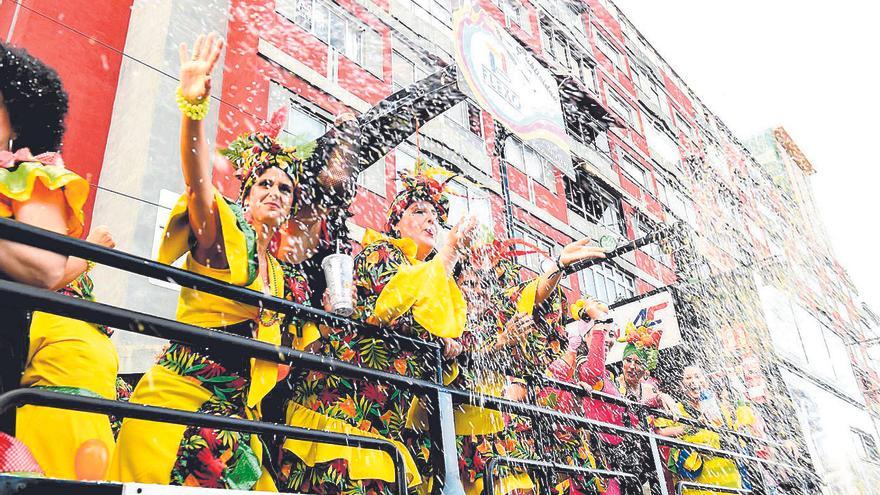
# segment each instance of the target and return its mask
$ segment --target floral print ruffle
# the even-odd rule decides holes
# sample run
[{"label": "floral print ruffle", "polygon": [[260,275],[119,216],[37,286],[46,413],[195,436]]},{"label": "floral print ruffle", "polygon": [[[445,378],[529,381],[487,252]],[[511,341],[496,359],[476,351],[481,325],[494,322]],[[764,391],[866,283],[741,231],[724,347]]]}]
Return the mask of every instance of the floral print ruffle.
[{"label": "floral print ruffle", "polygon": [[[384,384],[334,376],[315,371],[302,371],[289,379],[293,401],[321,414],[345,421],[353,426],[406,444],[420,469],[428,470],[428,454],[431,445],[426,435],[413,435],[411,431],[404,433],[407,415],[413,395],[407,391]],[[401,349],[392,342],[347,331],[337,331],[322,339],[319,350],[320,354],[358,365],[409,376],[424,378],[434,372],[433,363],[407,349]],[[379,295],[384,287],[397,272],[399,266],[410,263],[402,251],[389,242],[377,242],[367,246],[354,260],[354,279],[357,292],[354,319],[367,320],[372,313]],[[340,462],[319,464],[293,476],[300,465],[299,460],[287,459],[291,475],[284,480],[286,489],[297,492],[338,493],[392,493],[394,487],[371,480],[351,480]],[[413,320],[411,313],[406,313],[395,321],[392,329],[425,340],[434,338]]]},{"label": "floral print ruffle", "polygon": [[[178,451],[177,460],[171,472],[170,484],[176,485],[248,490],[255,484],[260,475],[260,463],[249,444],[251,435],[242,433],[195,426],[190,426],[185,431]],[[212,393],[211,397],[199,408],[198,412],[231,417],[245,417],[244,400],[249,382],[242,370],[230,370],[221,364],[183,344],[171,343],[160,358],[158,364],[179,375],[194,380]]]}]

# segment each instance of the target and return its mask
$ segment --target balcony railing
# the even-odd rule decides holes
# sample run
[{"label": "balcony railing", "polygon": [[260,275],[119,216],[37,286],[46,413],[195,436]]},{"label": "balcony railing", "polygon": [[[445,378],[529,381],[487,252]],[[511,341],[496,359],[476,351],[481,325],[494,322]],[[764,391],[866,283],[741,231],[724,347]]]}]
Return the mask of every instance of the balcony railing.
[{"label": "balcony railing", "polygon": [[[652,462],[638,482],[650,484],[653,494],[668,495],[660,444],[729,459],[751,466],[764,465],[798,475],[805,486],[819,480],[812,471],[792,464],[764,459],[728,449],[716,449],[654,434],[643,421],[647,414],[664,414],[626,400],[543,377],[526,377],[532,391],[549,386],[626,408],[638,414],[639,424],[622,426],[535,405],[443,386],[439,376],[424,380],[390,373],[246,338],[104,304],[77,299],[14,282],[0,280],[0,300],[10,306],[56,314],[127,331],[222,350],[232,349],[255,358],[340,376],[386,383],[419,395],[429,412],[429,433],[433,449],[431,457],[438,474],[434,494],[463,495],[464,491],[459,475],[453,416],[454,404],[470,404],[528,417],[543,425],[557,423],[620,436],[627,444],[617,448],[630,448]],[[380,328],[181,270],[176,268],[5,219],[0,219],[0,238],[82,258],[136,274],[162,280],[285,314],[387,338],[426,353],[431,359],[442,359],[438,345],[386,332]],[[388,441],[278,425],[265,422],[219,416],[29,389],[19,389],[0,394],[0,414],[25,403],[178,424],[199,425],[260,434],[272,434],[311,441],[360,446],[389,453],[394,458],[398,494],[406,494],[406,472],[399,453]],[[123,493],[125,486],[112,483],[92,483],[0,476],[0,493],[44,493],[49,489],[71,493]],[[534,474],[539,481],[561,473],[595,475],[623,479],[637,477],[639,473],[617,472],[551,462],[502,457],[487,467],[486,479],[492,481],[497,463],[514,464]],[[683,418],[681,422],[712,430],[736,440],[730,443],[737,447],[745,443],[773,443],[733,431],[709,427]],[[608,254],[609,259],[669,235],[672,229],[664,229],[620,247]],[[567,275],[602,261],[592,260],[569,266]],[[749,493],[710,485],[695,487],[722,493]],[[540,494],[549,493],[549,483],[538,483]],[[14,325],[6,325],[5,331],[24,331]],[[487,482],[486,493],[492,495],[493,483]],[[695,486],[678,483],[678,491]]]}]

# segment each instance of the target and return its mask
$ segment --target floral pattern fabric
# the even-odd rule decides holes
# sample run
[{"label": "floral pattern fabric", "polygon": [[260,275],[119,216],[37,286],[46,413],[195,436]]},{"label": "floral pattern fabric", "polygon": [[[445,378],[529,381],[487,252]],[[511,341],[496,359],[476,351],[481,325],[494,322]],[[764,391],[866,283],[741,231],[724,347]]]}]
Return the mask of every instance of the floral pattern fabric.
[{"label": "floral pattern fabric", "polygon": [[[302,371],[289,379],[293,401],[323,415],[342,420],[359,429],[377,434],[406,444],[424,476],[421,468],[428,469],[429,440],[424,436],[405,431],[407,416],[413,396],[409,392],[384,384],[335,376],[315,371]],[[352,332],[336,331],[321,341],[318,353],[361,366],[419,378],[425,378],[435,371],[430,361],[412,351],[398,348],[393,342]],[[354,318],[369,321],[379,295],[401,266],[411,263],[401,250],[386,240],[369,244],[354,260],[354,277],[356,296]],[[342,461],[320,463],[312,467],[303,466],[298,459],[289,459],[283,463],[290,474],[282,477],[282,485],[290,491],[322,493],[392,493],[392,486],[370,480],[353,480],[348,478]],[[409,311],[391,324],[390,330],[425,340],[437,340],[414,320]]]},{"label": "floral pattern fabric", "polygon": [[[129,402],[133,389],[131,385],[119,376],[116,377],[116,400],[123,402]],[[114,415],[110,415],[111,428],[113,433],[114,438],[118,438],[118,435],[121,428],[122,418],[118,418]]]},{"label": "floral pattern fabric", "polygon": [[[250,434],[193,426],[185,430],[177,455],[177,461],[172,469],[170,483],[176,485],[232,489],[249,489],[260,476],[259,461],[249,446]],[[212,393],[212,397],[201,406],[197,412],[230,417],[245,417],[244,399],[249,381],[244,369],[228,369],[222,364],[188,346],[172,342],[159,359],[158,364],[175,373],[193,380]]]},{"label": "floral pattern fabric", "polygon": [[[472,356],[467,365],[461,367],[461,377],[457,385],[469,390],[477,390],[482,381],[505,372],[517,372],[523,375],[542,374],[553,358],[561,352],[562,344],[561,330],[562,298],[561,290],[555,290],[547,301],[535,308],[533,314],[538,330],[519,346],[489,355],[477,352],[484,346],[493,341],[517,312],[517,304],[526,288],[527,282],[521,282],[520,266],[508,259],[502,259],[496,266],[497,282],[484,288],[489,291],[489,302],[481,317],[471,314],[470,331],[466,332],[462,342],[467,352]],[[471,483],[484,477],[486,463],[493,457],[514,457],[536,460],[542,457],[537,449],[531,420],[526,417],[504,414],[505,426],[503,431],[494,434],[457,436],[457,444],[461,455],[459,465],[463,481]],[[524,471],[519,468],[498,464],[496,476],[500,479]]]},{"label": "floral pattern fabric", "polygon": [[[522,375],[528,376],[543,375],[551,362],[562,352],[565,342],[564,329],[562,323],[564,295],[558,286],[543,303],[535,306],[533,315],[538,331],[531,334],[524,343],[512,349],[511,362]],[[516,313],[516,305],[528,283],[521,280],[520,266],[511,260],[505,259],[500,261],[496,268],[501,289],[492,292],[492,306],[498,308],[496,326],[499,332],[507,323]]]},{"label": "floral pattern fabric", "polygon": [[[175,485],[244,490],[250,490],[261,476],[261,461],[251,446],[251,434],[190,425],[184,432],[170,477],[170,484]],[[216,354],[206,349],[199,349],[180,343],[171,343],[159,358],[158,364],[179,375],[191,379],[210,392],[211,396],[196,412],[231,417],[242,418],[255,415],[253,411],[247,411],[246,402],[248,387],[250,383],[248,356]],[[284,295],[286,299],[302,304],[308,300],[309,288],[304,274],[293,266],[280,262],[284,276]],[[256,323],[247,321],[228,328],[235,328],[237,333],[246,333]]]}]

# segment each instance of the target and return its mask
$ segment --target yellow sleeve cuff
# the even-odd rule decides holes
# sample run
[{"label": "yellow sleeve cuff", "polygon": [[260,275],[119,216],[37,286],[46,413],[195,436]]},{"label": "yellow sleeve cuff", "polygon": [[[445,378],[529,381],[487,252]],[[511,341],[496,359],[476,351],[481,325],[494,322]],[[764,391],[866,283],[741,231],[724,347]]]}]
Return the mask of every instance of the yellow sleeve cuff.
[{"label": "yellow sleeve cuff", "polygon": [[433,335],[438,337],[459,338],[465,329],[467,306],[465,300],[454,280],[447,274],[439,258],[430,261],[413,265],[401,265],[397,272],[383,289],[376,302],[373,315],[380,324],[388,325],[411,309],[415,321]]},{"label": "yellow sleeve cuff", "polygon": [[[245,234],[239,227],[235,213],[215,188],[214,193],[214,202],[219,218],[225,253],[230,272],[229,283],[240,286],[247,286],[252,282],[249,264],[249,253]],[[159,249],[157,260],[166,264],[170,264],[192,249],[192,239],[194,235],[188,218],[188,205],[189,195],[185,193],[180,198],[170,213]]]}]

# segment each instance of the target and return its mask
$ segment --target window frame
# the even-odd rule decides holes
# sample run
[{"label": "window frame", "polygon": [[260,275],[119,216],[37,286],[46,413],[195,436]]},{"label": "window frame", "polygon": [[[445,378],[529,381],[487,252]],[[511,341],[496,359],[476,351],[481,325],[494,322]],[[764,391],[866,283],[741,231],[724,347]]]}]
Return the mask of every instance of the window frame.
[{"label": "window frame", "polygon": [[[465,100],[458,103],[444,113],[450,121],[468,135],[482,142],[484,138],[482,125],[483,125],[482,113],[479,107],[475,105],[468,100]],[[456,120],[458,118],[462,120]]]},{"label": "window frame", "polygon": [[678,110],[673,110],[676,127],[687,138],[692,141],[696,141],[696,137],[694,128],[685,118]]},{"label": "window frame", "polygon": [[566,201],[567,207],[587,220],[622,236],[626,234],[621,198],[609,191],[583,172],[578,171],[576,181],[565,176]]},{"label": "window frame", "polygon": [[613,66],[620,70],[626,69],[621,52],[612,44],[605,35],[598,30],[594,30],[595,41],[594,43],[597,49],[607,58],[611,61]]},{"label": "window frame", "polygon": [[[592,296],[603,302],[608,304],[636,296],[635,277],[612,263],[603,263],[595,265],[579,272],[578,277],[582,292]],[[609,280],[615,289],[614,299],[608,297],[608,290]],[[598,291],[597,279],[602,280],[602,292]]]},{"label": "window frame", "polygon": [[[606,84],[606,101],[610,109],[621,116],[625,121],[628,124],[633,128],[637,128],[637,121],[634,113],[635,111],[632,105],[630,105],[628,101],[615,90]],[[626,113],[620,110],[615,106],[619,106],[626,110]]]},{"label": "window frame", "polygon": [[[467,216],[468,212],[473,212],[480,203],[485,203],[489,210],[489,214],[484,216],[480,215],[477,219],[480,225],[485,226],[490,231],[494,231],[494,220],[491,211],[491,197],[487,194],[480,195],[480,190],[458,178],[454,178],[449,182],[450,188],[453,191],[450,195],[449,212],[449,220],[450,224],[455,224],[463,218]],[[464,201],[464,209],[460,218],[456,215],[454,215],[457,201]],[[460,189],[458,193],[454,192],[455,189]]]},{"label": "window frame", "polygon": [[[633,229],[634,239],[638,239],[657,229],[657,225],[638,211],[631,218]],[[657,262],[669,267],[671,264],[669,257],[660,247],[657,243],[649,243],[640,249]]]},{"label": "window frame", "polygon": [[[631,154],[617,146],[618,166],[621,171],[625,175],[641,188],[647,191],[650,191],[649,184],[649,170],[636,160]],[[627,168],[634,167],[641,177],[641,180],[632,172]]]},{"label": "window frame", "polygon": [[[505,27],[510,28],[512,24],[526,32],[532,34],[530,18],[527,8],[518,0],[491,0],[505,16]],[[509,10],[514,10],[513,16]],[[506,5],[509,9],[505,9]]]},{"label": "window frame", "polygon": [[[524,142],[518,137],[514,135],[510,135],[505,138],[503,160],[527,176],[530,182],[530,193],[533,197],[529,198],[532,203],[534,203],[534,194],[531,183],[532,181],[537,182],[550,191],[555,194],[555,167],[550,160]],[[539,160],[541,168],[541,177],[538,178],[529,171],[530,166],[527,160],[527,153],[535,156]],[[522,158],[521,166],[519,166],[508,159],[508,154],[511,143],[516,143]]]},{"label": "window frame", "polygon": [[[558,244],[548,237],[538,233],[521,222],[514,222],[511,234],[511,238],[519,239],[533,244],[549,255],[548,259],[552,259],[556,256],[559,249]],[[543,271],[541,265],[544,260],[536,253],[532,253],[516,257],[515,261],[523,267],[540,274]]]},{"label": "window frame", "polygon": [[[453,7],[451,2],[443,2],[443,0],[411,0],[413,4],[417,6],[422,11],[426,13],[431,17],[439,21],[446,26],[452,26],[452,17]],[[443,12],[443,16],[434,11],[434,7],[439,7],[439,10]],[[422,4],[424,3],[430,4],[427,6]]]},{"label": "window frame", "polygon": [[[287,19],[318,39],[337,55],[341,55],[378,78],[383,80],[384,62],[380,59],[371,59],[370,52],[367,41],[370,31],[377,41],[381,44],[382,36],[366,23],[336,4],[325,0],[283,0],[276,2],[275,10],[278,14]],[[345,23],[345,38],[339,47],[333,42],[333,24],[331,20],[334,16]],[[319,7],[323,8],[327,13],[322,26],[315,21],[316,17],[315,13]],[[350,45],[352,33],[356,39],[354,45]],[[351,53],[350,46],[356,46],[356,54]],[[336,57],[328,57],[329,62]],[[302,8],[303,4],[308,7]]]}]

